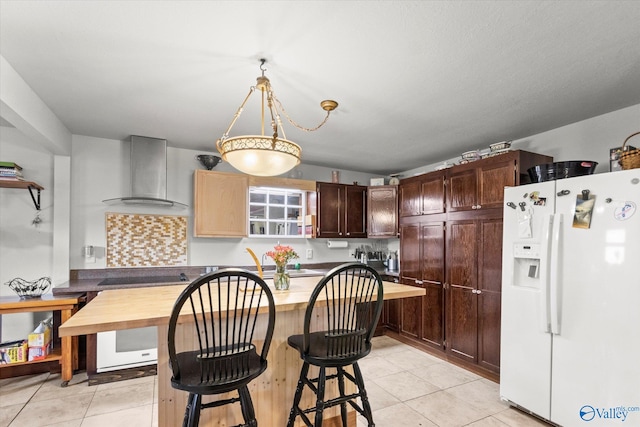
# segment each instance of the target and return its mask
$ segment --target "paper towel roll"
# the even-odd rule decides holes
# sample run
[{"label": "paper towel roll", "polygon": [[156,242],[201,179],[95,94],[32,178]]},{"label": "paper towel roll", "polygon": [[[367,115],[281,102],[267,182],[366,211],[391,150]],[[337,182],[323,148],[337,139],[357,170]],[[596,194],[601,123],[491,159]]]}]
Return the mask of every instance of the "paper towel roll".
[{"label": "paper towel roll", "polygon": [[347,248],[348,246],[348,242],[346,241],[332,241],[328,240],[327,243],[328,248],[332,249],[339,248]]}]

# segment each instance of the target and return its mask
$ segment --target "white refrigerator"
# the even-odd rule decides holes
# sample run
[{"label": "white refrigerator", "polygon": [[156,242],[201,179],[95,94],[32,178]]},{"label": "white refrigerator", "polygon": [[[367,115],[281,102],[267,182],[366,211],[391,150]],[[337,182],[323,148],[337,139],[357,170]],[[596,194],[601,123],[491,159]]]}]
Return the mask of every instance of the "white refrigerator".
[{"label": "white refrigerator", "polygon": [[635,169],[505,188],[501,331],[501,352],[500,395],[503,400],[560,426],[640,426],[640,169]]}]

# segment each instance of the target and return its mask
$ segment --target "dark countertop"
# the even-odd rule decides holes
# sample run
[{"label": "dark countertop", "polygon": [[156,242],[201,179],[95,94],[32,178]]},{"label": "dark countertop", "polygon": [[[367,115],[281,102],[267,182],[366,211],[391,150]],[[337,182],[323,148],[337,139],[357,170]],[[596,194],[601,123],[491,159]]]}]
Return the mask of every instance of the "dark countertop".
[{"label": "dark countertop", "polygon": [[[205,273],[205,267],[191,266],[178,267],[120,268],[99,269],[71,270],[70,280],[52,288],[53,295],[62,295],[102,291],[107,290],[187,284],[199,276]],[[315,271],[311,274],[298,274],[299,277],[317,275],[317,271],[324,274],[334,267],[343,263],[302,264],[301,268]],[[398,272],[386,271],[383,266],[372,265],[381,275],[398,277]],[[133,281],[144,283],[128,283],[122,278],[133,278]],[[182,272],[187,276],[187,281],[181,281],[179,277]],[[105,285],[99,284],[106,279],[112,279],[108,281],[115,283]],[[255,271],[255,266],[240,266],[242,268]],[[175,281],[171,281],[170,277],[175,277]],[[219,268],[232,267],[234,266],[222,266]],[[264,271],[268,273],[269,269]]]}]

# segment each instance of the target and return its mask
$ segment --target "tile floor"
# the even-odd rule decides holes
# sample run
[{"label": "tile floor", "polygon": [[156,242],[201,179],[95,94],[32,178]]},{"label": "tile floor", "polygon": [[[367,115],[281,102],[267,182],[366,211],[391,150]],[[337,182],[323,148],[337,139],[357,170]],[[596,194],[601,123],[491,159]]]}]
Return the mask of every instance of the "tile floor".
[{"label": "tile floor", "polygon": [[[377,427],[430,427],[434,426],[513,427],[542,426],[547,425],[510,407],[499,401],[499,388],[497,384],[387,337],[374,337],[374,351],[360,362]],[[0,427],[42,427],[46,426],[83,427],[113,426],[127,419],[127,426],[157,426],[157,377],[153,376],[88,387],[85,373],[78,373],[67,388],[60,388],[60,374],[44,374],[0,380]],[[364,418],[358,417],[358,427],[367,426]]]}]

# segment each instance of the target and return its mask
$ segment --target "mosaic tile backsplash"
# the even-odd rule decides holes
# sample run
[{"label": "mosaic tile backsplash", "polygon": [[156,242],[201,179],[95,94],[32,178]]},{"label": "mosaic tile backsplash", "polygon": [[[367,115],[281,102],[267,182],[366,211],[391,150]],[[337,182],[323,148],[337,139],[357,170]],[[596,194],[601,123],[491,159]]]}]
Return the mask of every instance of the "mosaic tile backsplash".
[{"label": "mosaic tile backsplash", "polygon": [[107,255],[107,267],[140,267],[163,266],[187,266],[187,216],[146,215],[111,213],[106,213]]}]

